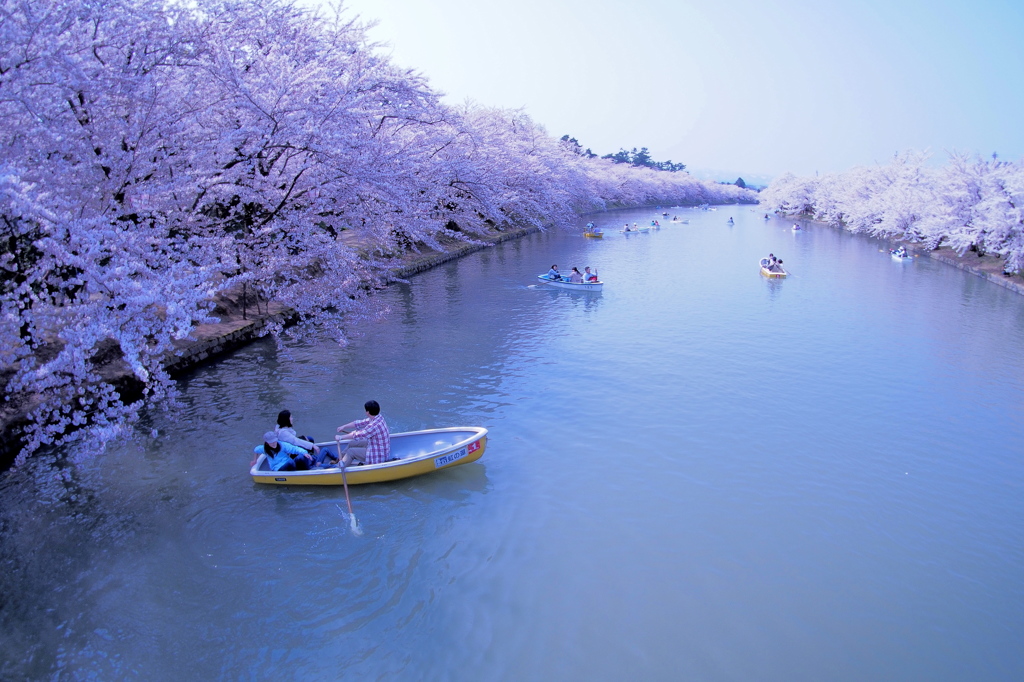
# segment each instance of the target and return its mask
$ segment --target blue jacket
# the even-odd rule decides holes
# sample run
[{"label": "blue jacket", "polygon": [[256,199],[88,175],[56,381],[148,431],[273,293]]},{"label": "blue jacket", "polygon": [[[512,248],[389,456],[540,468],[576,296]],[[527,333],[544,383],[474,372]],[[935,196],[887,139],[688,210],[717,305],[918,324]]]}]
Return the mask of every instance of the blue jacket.
[{"label": "blue jacket", "polygon": [[270,465],[273,471],[278,471],[287,462],[297,456],[308,454],[306,450],[302,448],[283,441],[279,441],[280,449],[276,455],[272,455],[266,453],[263,444],[254,448],[254,453],[258,454],[267,454],[270,459]]}]

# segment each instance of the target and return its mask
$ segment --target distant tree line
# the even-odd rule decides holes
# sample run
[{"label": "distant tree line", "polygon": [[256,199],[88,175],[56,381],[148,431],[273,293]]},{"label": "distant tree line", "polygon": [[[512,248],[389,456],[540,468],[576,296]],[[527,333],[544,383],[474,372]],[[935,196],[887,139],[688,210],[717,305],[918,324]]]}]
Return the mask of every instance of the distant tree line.
[{"label": "distant tree line", "polygon": [[[610,160],[617,164],[627,164],[634,167],[673,172],[686,170],[686,165],[681,163],[675,163],[670,160],[662,162],[653,160],[647,147],[643,147],[638,150],[634,147],[629,151],[622,148],[616,153],[603,155],[599,158]],[[575,154],[589,158],[597,158],[590,148],[584,149],[577,139],[564,134],[560,139],[564,146]]]}]

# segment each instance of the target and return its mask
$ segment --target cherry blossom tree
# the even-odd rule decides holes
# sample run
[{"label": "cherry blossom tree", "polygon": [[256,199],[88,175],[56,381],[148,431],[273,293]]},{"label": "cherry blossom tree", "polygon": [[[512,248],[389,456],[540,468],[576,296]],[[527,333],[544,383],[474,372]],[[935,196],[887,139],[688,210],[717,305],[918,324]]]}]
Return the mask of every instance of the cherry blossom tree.
[{"label": "cherry blossom tree", "polygon": [[952,153],[946,166],[933,169],[926,164],[927,154],[907,152],[895,156],[888,164],[871,167],[858,167],[844,173],[812,178],[798,178],[790,174],[779,177],[761,194],[761,203],[783,214],[803,214],[857,232],[864,232],[879,237],[920,242],[929,247],[948,246],[962,254],[970,250],[1002,256],[1006,272],[1018,272],[1024,269],[1024,214],[1021,207],[1024,200],[1024,165],[1017,163],[972,158],[967,154]]},{"label": "cherry blossom tree", "polygon": [[282,307],[343,342],[346,326],[374,312],[372,290],[387,278],[388,258],[422,248],[444,249],[453,240],[474,240],[494,228],[568,225],[580,211],[635,204],[754,201],[750,190],[698,181],[687,174],[635,168],[576,153],[521,111],[445,105],[420,74],[395,67],[367,38],[364,26],[340,12],[317,13],[283,0],[105,0],[0,0],[0,233],[0,375],[8,401],[21,399],[31,421],[23,454],[88,432],[106,437],[136,418],[142,406],[158,404],[175,393],[164,364],[199,322],[210,321],[217,297]]}]

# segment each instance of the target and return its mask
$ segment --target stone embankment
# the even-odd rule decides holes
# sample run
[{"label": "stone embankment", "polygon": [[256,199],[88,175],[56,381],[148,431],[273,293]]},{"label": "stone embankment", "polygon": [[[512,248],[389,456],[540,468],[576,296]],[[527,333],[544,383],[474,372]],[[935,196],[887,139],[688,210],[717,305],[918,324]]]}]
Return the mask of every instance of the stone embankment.
[{"label": "stone embankment", "polygon": [[[262,336],[268,324],[278,322],[287,324],[292,315],[290,309],[272,304],[266,315],[247,320],[227,319],[215,324],[199,325],[189,339],[183,343],[176,356],[167,363],[167,368],[173,375],[189,369],[212,358],[234,349]],[[532,227],[498,232],[480,239],[477,243],[467,243],[444,252],[414,253],[407,254],[399,259],[397,264],[391,268],[392,281],[400,280],[494,245],[539,231],[539,228]]]},{"label": "stone embankment", "polygon": [[1024,295],[1024,279],[1019,275],[1008,275],[1003,272],[1004,259],[992,256],[980,256],[976,253],[969,251],[960,257],[953,249],[945,248],[935,250],[917,249],[908,244],[907,249],[977,275],[999,285]]}]

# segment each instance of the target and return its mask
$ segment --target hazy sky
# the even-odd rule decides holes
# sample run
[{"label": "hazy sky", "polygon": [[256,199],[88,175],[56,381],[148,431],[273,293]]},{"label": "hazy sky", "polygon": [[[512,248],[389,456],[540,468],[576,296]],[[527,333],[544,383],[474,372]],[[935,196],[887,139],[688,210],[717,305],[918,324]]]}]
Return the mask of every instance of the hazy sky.
[{"label": "hazy sky", "polygon": [[697,168],[725,169],[750,175],[845,170],[855,165],[886,161],[896,150],[930,149],[940,161],[952,149],[1017,160],[1024,156],[1024,2],[861,0],[841,3],[817,0],[516,0],[510,3],[475,0],[345,0],[348,11],[379,22],[369,36],[385,44],[397,63],[418,70],[453,103],[469,99],[491,106],[522,108],[556,137],[568,133],[599,154],[646,145],[656,160],[670,159]]}]

